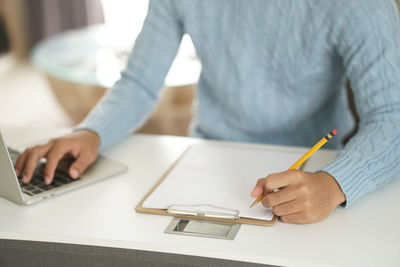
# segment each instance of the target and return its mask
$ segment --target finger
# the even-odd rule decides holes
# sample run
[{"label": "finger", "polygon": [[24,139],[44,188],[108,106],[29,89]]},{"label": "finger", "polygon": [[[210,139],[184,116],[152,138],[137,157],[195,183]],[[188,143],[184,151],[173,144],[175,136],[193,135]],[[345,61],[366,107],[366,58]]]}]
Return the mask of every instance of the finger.
[{"label": "finger", "polygon": [[51,184],[52,181],[54,176],[55,169],[56,169],[59,162],[63,157],[65,154],[69,153],[71,149],[67,144],[62,142],[57,142],[50,151],[47,156],[47,161],[44,172],[45,177],[44,180],[45,184]]},{"label": "finger", "polygon": [[325,216],[319,216],[314,212],[309,212],[311,211],[304,209],[307,207],[303,207],[299,212],[281,216],[281,221],[291,223],[304,224],[313,223],[321,220],[327,217],[327,215]]},{"label": "finger", "polygon": [[14,167],[17,177],[19,177],[22,171],[28,154],[31,149],[32,148],[28,148],[21,154],[20,155],[14,165]]},{"label": "finger", "polygon": [[298,213],[294,213],[286,215],[280,217],[280,220],[285,223],[289,223],[302,224],[304,223],[303,217],[301,212],[296,212]]},{"label": "finger", "polygon": [[292,201],[281,204],[273,207],[273,211],[275,215],[280,216],[284,216],[300,212],[301,211],[304,209],[304,206],[302,202],[297,200],[292,200]]},{"label": "finger", "polygon": [[79,154],[75,161],[71,166],[69,170],[69,175],[70,173],[71,178],[75,179],[79,178],[82,173],[95,161],[96,158],[97,157],[91,154],[93,153],[83,152]]},{"label": "finger", "polygon": [[286,187],[292,184],[296,183],[302,174],[302,172],[300,171],[295,170],[292,170],[283,172],[279,173],[276,173],[268,175],[264,184],[264,193],[266,194],[280,188]]},{"label": "finger", "polygon": [[272,192],[265,195],[262,201],[263,206],[268,207],[273,207],[302,197],[302,191],[301,189],[300,191],[298,186],[288,186],[280,190]]},{"label": "finger", "polygon": [[263,194],[263,190],[265,181],[266,178],[262,178],[258,179],[257,183],[253,190],[252,189],[251,196],[253,197],[257,197]]},{"label": "finger", "polygon": [[25,183],[29,183],[38,164],[39,160],[45,156],[47,154],[48,150],[48,146],[40,146],[32,148],[28,153],[27,151],[27,153],[23,169],[23,175],[22,182]]}]

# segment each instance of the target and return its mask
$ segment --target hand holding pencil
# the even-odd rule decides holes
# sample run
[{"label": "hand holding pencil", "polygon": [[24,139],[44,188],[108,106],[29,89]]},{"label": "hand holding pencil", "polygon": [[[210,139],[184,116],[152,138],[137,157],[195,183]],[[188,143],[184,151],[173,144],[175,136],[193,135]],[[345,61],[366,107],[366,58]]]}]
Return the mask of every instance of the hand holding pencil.
[{"label": "hand holding pencil", "polygon": [[281,221],[295,223],[309,223],[318,221],[328,216],[334,208],[345,201],[345,196],[334,178],[327,173],[323,172],[311,173],[295,170],[330,139],[336,134],[336,129],[329,133],[316,144],[285,172],[269,175],[265,178],[259,180],[251,195],[257,197],[252,206],[261,201],[264,206],[273,208],[275,215],[280,216]]}]

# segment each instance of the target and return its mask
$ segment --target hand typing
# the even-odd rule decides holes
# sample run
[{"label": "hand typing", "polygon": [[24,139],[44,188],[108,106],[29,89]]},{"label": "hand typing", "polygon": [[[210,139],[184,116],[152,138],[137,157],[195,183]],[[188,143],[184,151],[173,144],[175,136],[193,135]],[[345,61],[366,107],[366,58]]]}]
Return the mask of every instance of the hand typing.
[{"label": "hand typing", "polygon": [[78,178],[87,168],[92,163],[96,160],[98,153],[98,148],[100,144],[100,138],[95,132],[88,130],[79,130],[68,135],[54,139],[43,145],[40,145],[28,148],[20,155],[15,164],[15,169],[17,176],[22,175],[22,182],[26,184],[30,182],[35,169],[38,163],[41,158],[46,158],[47,160],[44,172],[44,181],[47,185],[52,183],[54,172],[60,160],[71,155],[75,160],[69,169],[69,175],[74,179]]}]

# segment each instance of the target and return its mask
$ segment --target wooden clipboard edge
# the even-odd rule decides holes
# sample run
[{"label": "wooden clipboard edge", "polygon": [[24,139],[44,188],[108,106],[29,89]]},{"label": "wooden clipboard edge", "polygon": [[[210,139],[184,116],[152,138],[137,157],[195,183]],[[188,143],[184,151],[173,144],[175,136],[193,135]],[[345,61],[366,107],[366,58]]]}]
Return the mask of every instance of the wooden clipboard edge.
[{"label": "wooden clipboard edge", "polygon": [[172,214],[168,213],[165,209],[160,209],[144,208],[143,205],[144,202],[155,190],[165,179],[168,175],[175,167],[178,163],[190,149],[194,145],[190,145],[182,154],[166,171],[158,181],[154,185],[136,206],[135,210],[140,213],[145,213],[152,214],[169,216],[185,218],[193,219],[197,219],[230,223],[248,224],[252,225],[263,226],[272,226],[278,221],[278,216],[274,215],[274,217],[270,220],[262,220],[246,218],[241,218],[234,220],[197,216],[188,215]]}]

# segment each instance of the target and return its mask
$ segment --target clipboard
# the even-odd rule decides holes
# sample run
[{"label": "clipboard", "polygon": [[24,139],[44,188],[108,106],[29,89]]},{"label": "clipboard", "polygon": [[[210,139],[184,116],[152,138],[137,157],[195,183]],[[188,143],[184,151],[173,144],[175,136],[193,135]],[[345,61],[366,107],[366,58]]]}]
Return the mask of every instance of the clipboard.
[{"label": "clipboard", "polygon": [[[144,213],[168,216],[173,216],[182,218],[204,220],[214,221],[235,224],[247,224],[261,226],[273,226],[278,221],[278,217],[275,214],[271,220],[267,220],[255,219],[243,217],[239,217],[239,211],[232,209],[205,204],[188,205],[174,204],[170,205],[167,209],[160,209],[143,207],[143,204],[146,200],[159,186],[188,152],[192,146],[189,146],[182,154],[167,170],[157,182],[136,206],[135,210],[140,213]],[[205,212],[201,207],[207,206],[212,208],[213,212]]]}]

